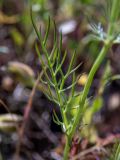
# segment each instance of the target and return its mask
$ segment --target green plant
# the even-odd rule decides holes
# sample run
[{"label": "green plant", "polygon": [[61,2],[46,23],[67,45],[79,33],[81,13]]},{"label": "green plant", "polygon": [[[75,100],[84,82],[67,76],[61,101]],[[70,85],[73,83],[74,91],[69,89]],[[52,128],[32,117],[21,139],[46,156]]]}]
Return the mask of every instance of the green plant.
[{"label": "green plant", "polygon": [[[95,34],[95,36],[98,40],[103,42],[103,47],[98,55],[98,56],[91,69],[86,83],[82,93],[76,94],[75,90],[75,86],[78,80],[78,79],[75,78],[75,72],[79,67],[81,65],[79,65],[73,69],[74,61],[76,54],[76,52],[74,52],[69,65],[67,72],[64,74],[62,70],[62,66],[65,60],[67,52],[65,52],[63,57],[61,61],[62,35],[61,33],[60,38],[58,41],[55,29],[54,34],[54,45],[52,50],[51,53],[49,53],[46,46],[47,42],[48,35],[50,27],[50,19],[49,19],[46,33],[43,39],[41,32],[39,32],[34,22],[32,12],[31,10],[31,19],[39,41],[35,46],[37,52],[40,60],[44,75],[44,78],[42,75],[41,82],[48,86],[48,88],[49,94],[45,95],[52,101],[57,104],[60,108],[61,113],[62,117],[62,121],[60,121],[55,112],[53,117],[54,121],[59,125],[61,125],[64,133],[65,133],[66,137],[66,142],[63,159],[68,160],[71,143],[76,130],[81,123],[83,119],[84,113],[86,110],[87,96],[89,91],[95,74],[106,55],[114,43],[119,43],[120,39],[119,32],[117,32],[116,27],[117,22],[119,15],[119,11],[120,1],[118,0],[114,0],[110,3],[112,7],[108,9],[109,13],[109,18],[108,29],[106,33],[104,32],[100,22],[98,26],[96,25],[92,25],[92,29]],[[79,101],[78,105],[70,109],[76,109],[76,113],[73,117],[72,115],[69,119],[70,107],[69,109],[70,103],[75,99],[73,98],[78,97],[78,101]],[[67,79],[71,74],[72,76],[72,84],[69,86],[65,88],[65,83]],[[41,53],[39,48],[39,44],[41,47],[43,53],[44,51],[45,58],[46,60],[44,61]],[[55,90],[55,95],[52,94],[51,90]],[[67,90],[70,90],[70,94],[67,94]],[[60,78],[58,80],[58,74]]]},{"label": "green plant", "polygon": [[116,142],[113,147],[112,153],[110,157],[109,156],[109,160],[114,160],[112,159],[116,160],[120,160],[120,142]]},{"label": "green plant", "polygon": [[115,160],[120,160],[120,142],[118,145],[115,153],[115,158],[114,156]]}]

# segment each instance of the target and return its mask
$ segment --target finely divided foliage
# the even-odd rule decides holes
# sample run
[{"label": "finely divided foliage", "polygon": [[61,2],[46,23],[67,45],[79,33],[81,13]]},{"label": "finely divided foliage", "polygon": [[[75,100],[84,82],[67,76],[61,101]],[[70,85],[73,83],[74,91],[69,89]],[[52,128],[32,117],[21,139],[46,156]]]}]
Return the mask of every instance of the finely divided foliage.
[{"label": "finely divided foliage", "polygon": [[[77,67],[74,68],[74,62],[76,54],[76,52],[73,53],[68,69],[66,73],[63,73],[62,67],[64,63],[66,58],[67,53],[66,50],[62,58],[61,54],[62,42],[62,34],[60,34],[60,38],[58,40],[56,33],[56,27],[54,22],[54,45],[52,50],[51,53],[49,53],[46,46],[49,32],[50,28],[50,19],[49,17],[48,24],[44,38],[43,38],[42,34],[38,30],[34,22],[32,12],[31,10],[31,17],[32,23],[38,38],[39,43],[36,43],[35,46],[37,53],[41,63],[42,69],[42,75],[40,79],[42,83],[46,84],[50,93],[45,95],[52,101],[57,104],[60,108],[61,113],[62,117],[62,121],[60,121],[55,111],[53,111],[53,119],[59,126],[60,124],[66,136],[66,144],[63,158],[64,160],[68,160],[70,148],[72,140],[73,137],[78,126],[81,124],[83,117],[85,109],[85,103],[87,99],[87,96],[89,91],[95,74],[106,55],[108,51],[112,46],[115,43],[120,43],[120,35],[116,24],[117,24],[119,16],[120,11],[118,6],[120,6],[120,0],[108,0],[108,4],[107,11],[109,17],[108,28],[106,33],[103,28],[101,23],[95,24],[91,24],[91,28],[95,37],[99,40],[103,42],[103,47],[98,55],[98,56],[91,69],[86,83],[81,96],[76,94],[75,90],[75,86],[78,80],[75,76],[75,71],[80,67],[80,63]],[[70,120],[67,113],[70,112],[69,104],[75,96],[79,96],[79,103],[78,105],[74,107],[77,111],[75,116],[70,117]],[[67,78],[72,75],[72,81],[71,85],[65,88],[65,83],[67,79]],[[39,46],[41,46],[42,52],[43,52],[45,57],[45,62],[43,59]],[[66,94],[67,90],[70,90],[70,95]],[[58,74],[59,76],[59,81],[58,78]]]},{"label": "finely divided foliage", "polygon": [[[49,94],[46,94],[47,98],[57,104],[60,108],[63,120],[63,122],[60,121],[55,112],[54,110],[53,114],[54,112],[53,118],[54,120],[57,124],[62,126],[63,130],[68,135],[71,127],[71,123],[68,123],[67,116],[66,112],[68,111],[69,104],[72,99],[76,96],[80,96],[75,94],[75,86],[78,81],[78,78],[75,78],[75,72],[81,65],[80,63],[77,67],[73,67],[76,54],[76,52],[73,53],[69,66],[66,73],[64,74],[62,70],[62,67],[65,61],[67,53],[67,51],[65,51],[61,61],[61,57],[62,39],[62,34],[60,35],[60,39],[58,40],[56,35],[55,24],[54,22],[54,45],[52,50],[51,53],[48,52],[46,46],[46,44],[50,27],[50,19],[49,17],[46,33],[44,38],[42,38],[41,34],[38,30],[33,20],[32,12],[31,11],[31,16],[33,25],[35,29],[37,36],[38,36],[39,44],[36,43],[35,46],[38,56],[40,60],[43,71],[43,75],[40,80],[41,80],[41,82],[47,85],[49,92]],[[67,87],[65,87],[65,83],[68,77],[71,76],[72,74],[72,84]],[[44,52],[47,63],[45,62],[44,61],[40,52],[38,44],[39,46],[40,44],[43,52]],[[70,90],[71,94],[68,96],[67,97],[66,91],[69,90]],[[58,81],[57,75],[59,75],[59,79]],[[73,116],[71,122],[72,122],[74,118]]]}]

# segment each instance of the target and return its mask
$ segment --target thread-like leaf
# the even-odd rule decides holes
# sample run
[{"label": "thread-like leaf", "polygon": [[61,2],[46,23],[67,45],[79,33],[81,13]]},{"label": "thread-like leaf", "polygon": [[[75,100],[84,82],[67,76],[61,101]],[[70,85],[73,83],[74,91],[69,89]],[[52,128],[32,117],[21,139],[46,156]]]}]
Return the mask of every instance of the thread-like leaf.
[{"label": "thread-like leaf", "polygon": [[63,124],[59,119],[54,109],[53,112],[53,120],[57,125],[61,125],[62,127]]},{"label": "thread-like leaf", "polygon": [[55,74],[57,74],[60,70],[65,60],[67,54],[66,50],[63,57],[63,58],[61,62],[57,68],[56,69]]},{"label": "thread-like leaf", "polygon": [[59,49],[61,53],[62,47],[62,38],[63,40],[62,36],[62,32],[60,32],[60,36]]},{"label": "thread-like leaf", "polygon": [[[75,91],[75,85],[73,85],[71,91],[71,95],[73,98]],[[72,78],[72,85],[74,83],[75,79],[75,73],[74,71]]]},{"label": "thread-like leaf", "polygon": [[58,49],[56,62],[56,69],[57,69],[60,63],[60,54],[59,49]]},{"label": "thread-like leaf", "polygon": [[75,71],[79,69],[79,67],[83,64],[81,63],[79,64],[75,67],[75,68],[70,71],[69,75],[75,72]]},{"label": "thread-like leaf", "polygon": [[50,54],[50,59],[53,63],[54,62],[56,55],[55,55],[57,48],[57,40],[56,42],[55,40],[54,45]]},{"label": "thread-like leaf", "polygon": [[43,41],[43,45],[47,45],[46,44],[47,41],[50,28],[50,16],[48,19],[48,23],[46,31],[45,37]]},{"label": "thread-like leaf", "polygon": [[50,79],[46,71],[46,65],[45,65],[39,50],[37,44],[35,44],[36,51],[38,55],[38,57],[39,57],[41,62],[42,68],[47,79],[49,84],[52,86],[54,86],[54,85]]},{"label": "thread-like leaf", "polygon": [[60,91],[60,92],[64,92],[72,88],[77,84],[78,80],[78,78],[76,81],[66,88],[65,88],[61,90]]},{"label": "thread-like leaf", "polygon": [[76,55],[76,51],[74,51],[69,65],[67,73],[68,75],[73,65],[74,60]]},{"label": "thread-like leaf", "polygon": [[54,43],[57,39],[57,30],[56,27],[57,29],[56,25],[55,20],[53,20],[54,32]]},{"label": "thread-like leaf", "polygon": [[33,18],[32,6],[30,9],[30,11],[31,21],[35,31],[38,38],[40,41],[40,32],[39,32]]}]

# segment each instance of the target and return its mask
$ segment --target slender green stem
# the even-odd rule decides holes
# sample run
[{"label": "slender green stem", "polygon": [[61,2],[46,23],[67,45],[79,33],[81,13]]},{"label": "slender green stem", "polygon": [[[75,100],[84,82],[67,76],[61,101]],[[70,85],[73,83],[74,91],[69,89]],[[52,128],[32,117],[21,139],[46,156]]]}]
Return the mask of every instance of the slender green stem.
[{"label": "slender green stem", "polygon": [[113,0],[111,13],[110,18],[110,22],[108,30],[108,35],[111,36],[112,35],[114,31],[114,27],[115,23],[116,22],[119,15],[119,11],[120,13],[119,9],[120,5],[120,1],[118,0]]},{"label": "slender green stem", "polygon": [[115,23],[117,19],[119,14],[118,14],[119,12],[117,7],[120,2],[119,0],[114,0],[112,4],[112,6],[110,18],[110,23],[108,29],[108,38],[107,38],[103,47],[101,51],[93,65],[88,76],[88,79],[84,88],[82,98],[80,99],[79,108],[76,116],[72,127],[70,133],[70,137],[72,138],[75,132],[76,128],[80,122],[81,118],[82,120],[81,112],[85,111],[84,110],[84,107],[85,101],[87,97],[89,91],[95,74],[99,67],[106,55],[109,49],[110,48],[111,48],[113,40],[114,25],[114,21]]},{"label": "slender green stem", "polygon": [[106,54],[111,46],[111,41],[108,41],[103,47],[99,55],[93,65],[91,69],[89,74],[88,79],[84,88],[82,97],[80,101],[80,105],[79,103],[80,107],[79,108],[74,122],[70,133],[70,137],[72,137],[74,135],[76,128],[80,122],[80,120],[82,117],[80,116],[82,111],[83,111],[85,102],[86,99],[92,83],[94,76],[96,72],[104,58]]},{"label": "slender green stem", "polygon": [[64,156],[63,160],[68,160],[69,156],[70,145],[70,141],[68,136],[66,136],[66,141],[65,145]]}]

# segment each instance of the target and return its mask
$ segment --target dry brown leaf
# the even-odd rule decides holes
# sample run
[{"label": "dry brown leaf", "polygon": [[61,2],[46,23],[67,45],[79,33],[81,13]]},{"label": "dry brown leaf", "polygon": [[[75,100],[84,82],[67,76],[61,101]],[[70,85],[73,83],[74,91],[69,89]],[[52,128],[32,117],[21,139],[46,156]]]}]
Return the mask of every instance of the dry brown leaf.
[{"label": "dry brown leaf", "polygon": [[0,24],[12,24],[17,23],[19,19],[18,20],[18,16],[14,15],[16,16],[8,16],[4,14],[4,13],[0,11]]}]

